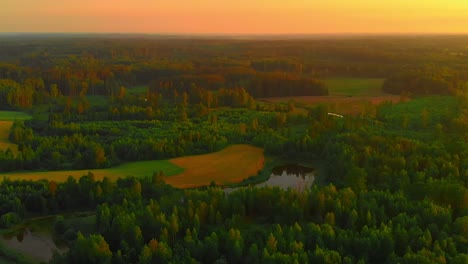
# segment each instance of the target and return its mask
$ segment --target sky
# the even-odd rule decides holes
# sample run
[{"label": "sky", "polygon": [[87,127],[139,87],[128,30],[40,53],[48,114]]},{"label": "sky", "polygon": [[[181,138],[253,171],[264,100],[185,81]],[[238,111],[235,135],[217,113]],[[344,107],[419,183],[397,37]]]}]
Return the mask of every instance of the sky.
[{"label": "sky", "polygon": [[171,34],[325,34],[348,33],[468,33],[468,0],[296,0],[1,0],[0,11],[0,32],[52,32],[65,33],[69,32],[84,33],[148,33]]}]

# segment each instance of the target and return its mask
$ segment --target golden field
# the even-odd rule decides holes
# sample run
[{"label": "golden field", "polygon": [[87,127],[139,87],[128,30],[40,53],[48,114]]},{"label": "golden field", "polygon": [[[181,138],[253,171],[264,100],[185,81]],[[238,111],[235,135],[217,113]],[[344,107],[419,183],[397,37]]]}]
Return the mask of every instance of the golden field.
[{"label": "golden field", "polygon": [[9,141],[9,135],[11,127],[12,127],[13,121],[0,121],[0,150],[2,150],[3,151],[8,149],[9,148],[11,149],[13,153],[17,153],[17,145]]},{"label": "golden field", "polygon": [[170,161],[177,166],[185,169],[184,172],[167,178],[166,182],[174,187],[183,188],[188,188],[208,185],[212,182],[223,185],[242,181],[244,179],[257,174],[263,167],[264,159],[263,149],[248,145],[232,145],[220,151],[213,153],[201,155],[189,156],[172,159]]}]

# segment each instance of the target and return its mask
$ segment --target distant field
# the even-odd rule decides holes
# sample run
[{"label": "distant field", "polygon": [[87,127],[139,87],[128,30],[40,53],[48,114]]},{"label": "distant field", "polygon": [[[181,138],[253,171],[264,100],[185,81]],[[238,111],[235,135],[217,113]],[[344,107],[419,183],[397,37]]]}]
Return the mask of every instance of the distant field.
[{"label": "distant field", "polygon": [[329,90],[329,95],[334,96],[376,96],[387,95],[380,90],[385,79],[363,78],[333,78],[329,79],[325,79],[323,80],[325,84]]},{"label": "distant field", "polygon": [[31,116],[23,112],[11,111],[0,111],[0,121],[10,121],[19,120],[23,120],[31,118]]},{"label": "distant field", "polygon": [[147,92],[148,86],[149,85],[141,85],[139,86],[135,86],[127,88],[127,90],[126,90],[128,94],[132,94],[134,95],[141,94],[145,94]]},{"label": "distant field", "polygon": [[396,102],[400,101],[400,96],[386,94],[381,91],[381,87],[384,79],[358,78],[335,78],[331,79],[325,79],[324,81],[328,88],[330,95],[328,96],[303,96],[291,97],[269,98],[262,99],[260,101],[278,103],[286,103],[292,99],[298,107],[306,108],[314,105],[323,104],[328,106],[330,111],[346,115],[356,115],[365,112],[370,104],[376,105],[385,101],[389,101]]},{"label": "distant field", "polygon": [[260,169],[262,169],[264,161],[263,149],[257,147],[246,145],[233,145],[215,153],[202,155],[190,156],[172,159],[171,162],[180,167],[185,168],[183,173],[167,178],[166,182],[169,184],[179,188],[187,188],[208,185],[213,181],[219,184],[228,184],[242,181],[244,179],[257,174]]},{"label": "distant field", "polygon": [[8,149],[9,147],[15,154],[17,151],[17,145],[9,141],[9,135],[11,127],[13,123],[13,121],[0,121],[0,150],[3,151]]},{"label": "distant field", "polygon": [[297,106],[305,108],[316,105],[327,105],[330,111],[340,114],[347,115],[357,115],[366,111],[367,106],[372,105],[376,105],[385,101],[390,101],[395,103],[400,101],[400,96],[388,95],[381,96],[355,96],[351,97],[343,96],[304,96],[292,97],[270,98],[262,99],[262,101],[276,103],[286,103],[293,99]]},{"label": "distant field", "polygon": [[4,173],[0,174],[1,180],[3,180],[3,176],[6,176],[13,180],[35,180],[46,179],[61,182],[65,181],[69,175],[77,179],[91,171],[95,176],[97,180],[101,180],[106,176],[112,180],[115,180],[122,177],[132,176],[139,177],[149,176],[153,174],[153,172],[163,171],[168,176],[183,173],[184,169],[166,160],[156,160],[154,161],[143,161],[126,163],[116,167],[106,169],[84,170],[55,171],[33,172],[18,172]]},{"label": "distant field", "polygon": [[22,120],[29,119],[31,116],[27,114],[22,112],[12,111],[0,111],[0,151],[3,151],[9,148],[14,152],[12,153],[17,153],[17,145],[10,142],[9,139],[10,130],[14,120]]}]

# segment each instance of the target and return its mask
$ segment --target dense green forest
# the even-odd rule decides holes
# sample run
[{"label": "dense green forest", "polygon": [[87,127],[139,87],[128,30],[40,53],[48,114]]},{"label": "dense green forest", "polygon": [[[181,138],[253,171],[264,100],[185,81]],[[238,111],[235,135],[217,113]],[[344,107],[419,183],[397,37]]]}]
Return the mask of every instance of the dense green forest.
[{"label": "dense green forest", "polygon": [[[30,119],[13,121],[8,140],[18,145],[17,151],[6,149],[0,151],[0,171],[40,171],[105,168],[132,161],[165,159],[213,152],[234,144],[248,144],[260,147],[277,163],[265,165],[263,171],[238,185],[245,185],[230,192],[215,184],[195,189],[178,189],[166,184],[167,177],[156,168],[153,175],[97,180],[91,171],[78,180],[70,176],[64,183],[49,179],[35,181],[18,181],[13,177],[4,177],[0,184],[0,234],[9,234],[30,219],[52,216],[51,235],[69,249],[63,253],[56,252],[49,263],[467,263],[468,257],[468,62],[465,55],[467,37],[448,36],[335,38],[299,40],[172,39],[147,36],[25,36],[0,38],[0,110],[15,110],[29,113]],[[332,112],[330,104],[318,103],[299,105],[292,100],[287,103],[274,103],[260,100],[267,97],[328,96],[328,88],[323,80],[330,77],[385,78],[381,91],[401,96],[401,102],[365,103],[366,111],[351,116]],[[313,187],[303,190],[248,186],[247,182],[261,182],[281,160],[309,161],[320,166]],[[11,252],[0,242],[0,260],[22,263],[35,262]],[[91,228],[84,228],[79,217],[72,222],[64,216],[79,212],[90,213]]]}]

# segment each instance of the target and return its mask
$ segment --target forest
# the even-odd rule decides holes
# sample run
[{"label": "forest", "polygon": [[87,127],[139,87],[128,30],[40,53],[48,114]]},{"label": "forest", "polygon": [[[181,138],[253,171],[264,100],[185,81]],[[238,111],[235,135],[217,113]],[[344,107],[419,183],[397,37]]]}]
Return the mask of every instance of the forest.
[{"label": "forest", "polygon": [[[24,35],[0,37],[0,263],[339,263],[468,263],[468,49],[466,36],[383,36],[294,39],[179,38],[148,35]],[[224,182],[212,181],[197,187],[179,188],[170,184],[179,171],[196,170],[202,174],[224,174],[223,167],[213,170],[215,153],[230,147],[248,145],[262,150],[261,168],[250,176]],[[255,186],[273,177],[274,169],[292,163],[312,167],[315,179],[310,187]],[[143,161],[158,161],[157,165],[145,165],[151,174],[128,173],[127,177],[97,176],[97,172]],[[18,245],[30,238],[30,234],[49,238],[54,247],[45,258]],[[51,176],[26,180],[18,177],[23,173],[52,173],[64,174],[63,181]],[[198,157],[193,168],[175,168],[174,158]],[[71,176],[76,169],[89,171],[79,177]]]}]

